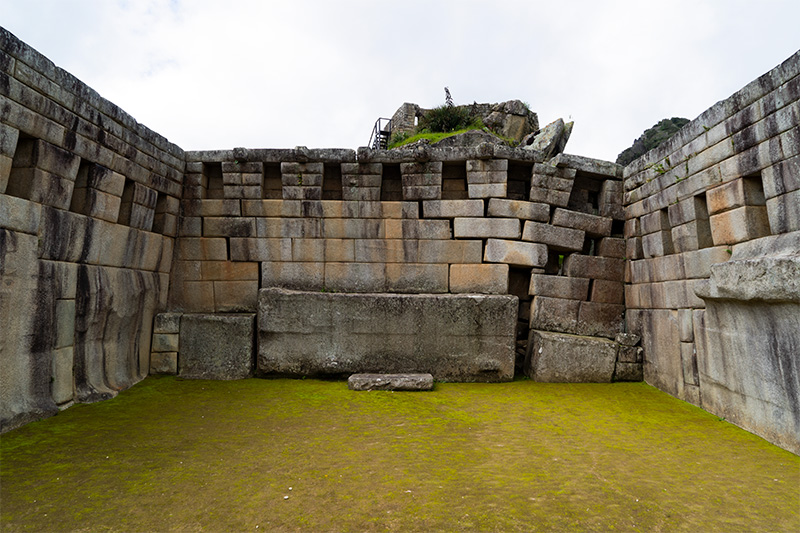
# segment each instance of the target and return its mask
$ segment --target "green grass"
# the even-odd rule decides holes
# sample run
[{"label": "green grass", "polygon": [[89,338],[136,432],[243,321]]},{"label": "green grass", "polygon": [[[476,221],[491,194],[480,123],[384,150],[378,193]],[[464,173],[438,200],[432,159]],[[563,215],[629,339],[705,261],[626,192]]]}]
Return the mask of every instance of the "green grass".
[{"label": "green grass", "polygon": [[543,384],[525,380],[502,384],[438,384],[432,393],[351,392],[344,383],[307,380],[182,381],[172,377],[151,377],[110,401],[73,407],[57,415],[0,436],[0,530],[14,531],[608,531],[800,531],[800,458],[715,417],[643,384]]},{"label": "green grass", "polygon": [[398,148],[418,141],[424,139],[428,140],[430,144],[437,142],[446,138],[465,133],[474,130],[482,130],[502,140],[510,145],[516,145],[517,141],[511,138],[507,138],[489,130],[480,123],[472,126],[454,131],[450,132],[421,132],[409,137],[399,137],[395,139],[389,144],[388,149]]}]

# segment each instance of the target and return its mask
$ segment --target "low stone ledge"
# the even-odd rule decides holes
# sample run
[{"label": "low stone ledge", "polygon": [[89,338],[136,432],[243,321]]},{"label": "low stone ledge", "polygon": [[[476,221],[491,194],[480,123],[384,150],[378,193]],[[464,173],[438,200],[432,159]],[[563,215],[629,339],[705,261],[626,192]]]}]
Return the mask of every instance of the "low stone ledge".
[{"label": "low stone ledge", "polygon": [[395,391],[429,391],[433,389],[434,384],[433,375],[427,374],[354,374],[349,377],[348,382],[348,389],[358,391],[384,390]]}]

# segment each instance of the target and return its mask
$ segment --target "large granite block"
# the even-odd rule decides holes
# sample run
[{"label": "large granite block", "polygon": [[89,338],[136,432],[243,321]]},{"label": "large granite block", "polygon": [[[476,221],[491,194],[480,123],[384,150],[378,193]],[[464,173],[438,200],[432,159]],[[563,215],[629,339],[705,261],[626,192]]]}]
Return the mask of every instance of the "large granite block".
[{"label": "large granite block", "polygon": [[254,354],[254,314],[183,314],[180,323],[180,331],[179,376],[184,378],[225,380],[242,379],[250,376],[253,368]]},{"label": "large granite block", "polygon": [[259,294],[258,335],[258,373],[295,376],[316,375],[345,375],[355,373],[430,373],[438,380],[461,381],[507,381],[513,378],[518,298],[507,295],[455,295],[355,294],[302,292],[263,288]]},{"label": "large granite block", "polygon": [[617,347],[615,342],[604,339],[532,330],[529,339],[529,348],[524,367],[525,374],[533,380],[541,382],[611,382],[614,375]]}]

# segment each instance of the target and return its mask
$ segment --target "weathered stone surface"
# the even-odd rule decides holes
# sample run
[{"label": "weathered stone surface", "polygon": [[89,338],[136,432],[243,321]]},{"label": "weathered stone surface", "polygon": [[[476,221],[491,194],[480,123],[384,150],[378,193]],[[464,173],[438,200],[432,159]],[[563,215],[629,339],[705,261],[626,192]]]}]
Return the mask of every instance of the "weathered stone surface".
[{"label": "weathered stone surface", "polygon": [[337,375],[357,373],[431,373],[436,379],[454,381],[506,381],[513,378],[515,334],[518,299],[512,296],[348,294],[295,292],[276,289],[262,289],[259,294],[259,343],[258,370],[262,373],[300,376],[305,375]]},{"label": "weathered stone surface", "polygon": [[733,244],[769,235],[770,231],[769,218],[766,206],[744,206],[710,216],[710,226],[714,245]]},{"label": "weathered stone surface", "polygon": [[533,274],[530,281],[529,292],[530,295],[575,300],[587,300],[590,281],[588,278],[580,278],[549,275]]},{"label": "weathered stone surface", "polygon": [[530,324],[531,329],[573,333],[577,333],[578,319],[578,315],[581,301],[577,300],[540,296],[536,296],[532,302]]},{"label": "weathered stone surface", "polygon": [[549,222],[550,210],[548,205],[544,203],[540,203],[498,198],[490,198],[488,206],[488,215],[492,217],[496,217],[517,218],[527,220],[533,220],[541,222]]},{"label": "weathered stone surface", "polygon": [[696,292],[703,299],[729,299],[745,301],[757,300],[800,303],[800,253],[794,256],[774,257],[763,257],[758,259],[731,261],[711,266],[711,277],[709,282],[699,285]]},{"label": "weathered stone surface", "polygon": [[78,267],[75,321],[75,370],[76,398],[81,401],[92,401],[108,398],[144,378],[148,374],[153,319],[157,309],[165,306],[167,288],[161,274],[116,268],[82,265]]},{"label": "weathered stone surface", "polygon": [[623,346],[628,346],[630,347],[637,346],[641,340],[641,336],[634,333],[627,332],[625,333],[620,333],[616,335],[615,340],[618,343]]},{"label": "weathered stone surface", "polygon": [[524,146],[524,148],[543,152],[545,159],[548,159],[556,154],[562,137],[565,131],[565,125],[563,120],[560,118],[546,126],[536,135],[530,145]]},{"label": "weathered stone surface", "polygon": [[620,282],[624,280],[624,274],[625,260],[617,258],[612,258],[575,254],[571,254],[564,260],[564,270],[567,276],[597,279],[601,279]]},{"label": "weathered stone surface", "polygon": [[401,391],[428,391],[433,389],[434,385],[434,380],[432,374],[363,374],[353,374],[348,379],[348,386],[349,390],[364,391],[380,390]]},{"label": "weathered stone surface", "polygon": [[229,314],[225,315],[201,314],[184,314],[181,319],[180,333],[179,376],[184,378],[225,380],[242,379],[250,376],[253,370],[254,352],[254,314]]},{"label": "weathered stone surface", "polygon": [[452,293],[509,294],[509,266],[505,264],[450,264],[449,290]]},{"label": "weathered stone surface", "polygon": [[524,367],[525,374],[533,380],[541,382],[563,382],[582,383],[611,382],[614,375],[616,356],[616,344],[611,341],[596,338],[532,330],[529,339],[529,350]]},{"label": "weathered stone surface", "polygon": [[487,238],[510,239],[519,239],[521,235],[521,224],[519,219],[503,218],[454,218],[453,234],[455,238]]},{"label": "weathered stone surface", "polygon": [[558,207],[553,214],[552,223],[553,225],[577,229],[585,231],[587,235],[594,237],[606,237],[611,235],[612,219],[608,217],[603,217],[595,215],[566,210]]},{"label": "weathered stone surface", "polygon": [[484,213],[484,203],[480,200],[431,200],[422,202],[424,218],[443,218],[466,217],[481,217]]},{"label": "weathered stone surface", "polygon": [[703,408],[769,440],[795,453],[800,453],[800,361],[797,356],[797,347],[800,343],[800,305],[793,303],[709,299],[695,329],[699,378]]},{"label": "weathered stone surface", "polygon": [[619,333],[621,333],[624,327],[624,322],[625,306],[621,304],[590,302],[581,302],[578,315],[578,324],[575,332],[581,335],[597,336],[606,337],[612,339]]},{"label": "weathered stone surface", "polygon": [[548,255],[548,251],[546,245],[535,243],[531,243],[490,238],[487,241],[484,253],[484,261],[494,263],[503,263],[515,266],[526,267],[543,267],[547,263]]},{"label": "weathered stone surface", "polygon": [[[617,361],[615,367],[613,381],[618,382],[639,382],[643,381],[643,366],[641,362],[629,362]],[[642,351],[638,347],[637,350]]]},{"label": "weathered stone surface", "polygon": [[173,375],[177,374],[178,364],[178,352],[152,352],[150,358],[150,374],[164,374]]},{"label": "weathered stone surface", "polygon": [[535,242],[544,244],[556,251],[579,251],[583,249],[585,234],[584,230],[554,226],[548,224],[530,221],[525,221],[524,230],[522,236],[522,240]]}]

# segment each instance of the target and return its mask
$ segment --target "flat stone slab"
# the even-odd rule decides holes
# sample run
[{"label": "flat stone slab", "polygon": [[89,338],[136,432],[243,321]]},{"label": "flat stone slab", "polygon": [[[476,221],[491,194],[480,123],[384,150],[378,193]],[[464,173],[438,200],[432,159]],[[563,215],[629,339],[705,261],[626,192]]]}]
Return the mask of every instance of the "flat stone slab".
[{"label": "flat stone slab", "polygon": [[348,388],[351,390],[362,391],[379,390],[402,391],[429,391],[433,389],[434,383],[433,376],[428,373],[409,374],[354,374],[349,377],[348,382]]}]

